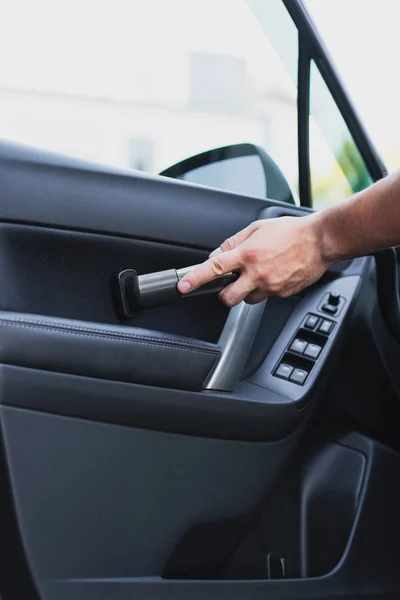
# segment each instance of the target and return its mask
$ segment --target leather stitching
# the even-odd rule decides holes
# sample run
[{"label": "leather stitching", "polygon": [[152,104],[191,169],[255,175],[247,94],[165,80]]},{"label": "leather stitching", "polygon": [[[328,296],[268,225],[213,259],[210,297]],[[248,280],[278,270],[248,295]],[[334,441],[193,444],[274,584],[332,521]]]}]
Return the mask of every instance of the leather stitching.
[{"label": "leather stitching", "polygon": [[131,344],[139,344],[153,347],[166,348],[199,354],[208,355],[218,355],[219,351],[218,349],[194,347],[186,347],[191,345],[181,342],[171,342],[160,340],[156,340],[161,343],[155,343],[155,338],[140,338],[136,338],[132,336],[122,335],[111,333],[107,334],[104,332],[96,333],[96,330],[91,330],[88,328],[80,328],[94,333],[76,332],[72,326],[52,327],[44,323],[46,327],[41,327],[33,323],[23,321],[0,319],[1,324],[11,327],[15,327],[33,329],[41,331],[49,331],[68,335],[84,337],[90,337],[96,339],[104,339],[109,341],[126,343]]},{"label": "leather stitching", "polygon": [[203,346],[177,340],[168,340],[164,341],[163,339],[154,337],[137,335],[121,332],[106,331],[102,329],[91,328],[65,324],[60,324],[58,325],[52,322],[42,321],[30,321],[22,319],[2,318],[0,322],[9,323],[18,323],[30,326],[42,325],[46,327],[50,327],[54,330],[60,330],[83,331],[85,332],[124,338],[141,341],[142,340],[153,342],[159,342],[168,344],[213,352],[217,352],[219,351],[212,348],[207,348]]}]

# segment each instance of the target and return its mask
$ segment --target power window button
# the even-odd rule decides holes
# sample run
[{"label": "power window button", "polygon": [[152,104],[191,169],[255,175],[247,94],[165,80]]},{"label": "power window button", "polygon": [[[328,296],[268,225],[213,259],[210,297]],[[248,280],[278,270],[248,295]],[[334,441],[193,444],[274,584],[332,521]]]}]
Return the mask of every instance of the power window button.
[{"label": "power window button", "polygon": [[300,385],[303,385],[308,375],[308,372],[302,369],[295,369],[290,377],[290,381],[294,383],[296,383]]},{"label": "power window button", "polygon": [[275,373],[276,376],[281,378],[284,379],[289,379],[289,378],[293,371],[293,367],[287,364],[283,363],[278,367],[278,368]]},{"label": "power window button", "polygon": [[313,359],[317,359],[322,349],[321,347],[315,344],[308,344],[308,345],[304,353],[304,355]]},{"label": "power window button", "polygon": [[304,341],[299,339],[295,339],[292,343],[290,347],[290,350],[299,354],[303,354],[303,353],[306,348],[307,344],[308,343]]}]

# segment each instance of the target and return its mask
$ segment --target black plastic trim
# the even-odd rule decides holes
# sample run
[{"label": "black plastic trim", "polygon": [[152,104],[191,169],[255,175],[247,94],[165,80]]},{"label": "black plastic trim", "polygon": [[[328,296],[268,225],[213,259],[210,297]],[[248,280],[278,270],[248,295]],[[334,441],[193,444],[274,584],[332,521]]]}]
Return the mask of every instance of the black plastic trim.
[{"label": "black plastic trim", "polygon": [[0,554],[0,590],[1,600],[17,600],[22,599],[41,600],[32,574],[23,542],[15,506],[11,491],[11,479],[5,452],[3,434],[0,438]]},{"label": "black plastic trim", "polygon": [[299,37],[298,79],[298,94],[297,99],[298,121],[298,153],[299,175],[299,192],[301,205],[307,207],[312,207],[310,164],[309,133],[310,84],[310,57],[307,46],[303,39]]},{"label": "black plastic trim", "polygon": [[390,248],[374,253],[376,267],[377,283],[378,300],[383,319],[390,333],[399,344],[400,342],[400,307],[397,254],[394,248]]},{"label": "black plastic trim", "polygon": [[0,404],[77,418],[134,427],[219,439],[258,441],[277,441],[291,434],[305,418],[304,412],[299,412],[292,400],[274,392],[246,382],[240,382],[233,394],[215,391],[192,392],[112,381],[11,366],[2,364],[0,368],[2,390]]},{"label": "black plastic trim", "polygon": [[244,580],[166,580],[156,577],[61,580],[48,582],[44,600],[95,600],[130,600],[135,597],[148,600],[161,597],[166,600],[202,600],[206,598],[213,600],[228,598],[232,600],[279,600],[283,598],[290,600],[398,600],[400,585],[397,547],[400,534],[400,521],[397,517],[400,498],[400,487],[394,482],[400,471],[400,459],[398,455],[370,439],[353,432],[339,437],[334,436],[334,441],[344,447],[361,453],[366,459],[365,472],[360,489],[357,493],[357,507],[344,553],[336,567],[327,574],[319,577],[269,580],[264,579]]}]

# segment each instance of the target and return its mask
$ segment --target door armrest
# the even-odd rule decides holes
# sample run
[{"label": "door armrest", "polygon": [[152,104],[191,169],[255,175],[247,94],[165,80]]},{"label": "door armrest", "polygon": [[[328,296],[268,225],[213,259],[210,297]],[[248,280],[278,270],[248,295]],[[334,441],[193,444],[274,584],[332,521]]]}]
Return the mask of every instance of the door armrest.
[{"label": "door armrest", "polygon": [[209,343],[180,336],[138,328],[101,324],[20,313],[0,312],[0,363],[58,372],[162,387],[193,390],[201,390],[205,381],[211,372],[220,354],[219,346]]}]

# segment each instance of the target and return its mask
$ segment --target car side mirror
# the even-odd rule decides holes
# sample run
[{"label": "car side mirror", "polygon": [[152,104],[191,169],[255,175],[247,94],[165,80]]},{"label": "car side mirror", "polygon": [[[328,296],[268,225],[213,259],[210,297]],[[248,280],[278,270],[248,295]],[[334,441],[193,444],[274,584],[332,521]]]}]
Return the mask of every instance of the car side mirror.
[{"label": "car side mirror", "polygon": [[261,147],[248,143],[242,143],[209,150],[184,160],[162,171],[160,175],[203,185],[241,194],[264,198],[268,198],[285,202],[295,204],[291,190],[285,178],[279,168],[269,155]]}]

